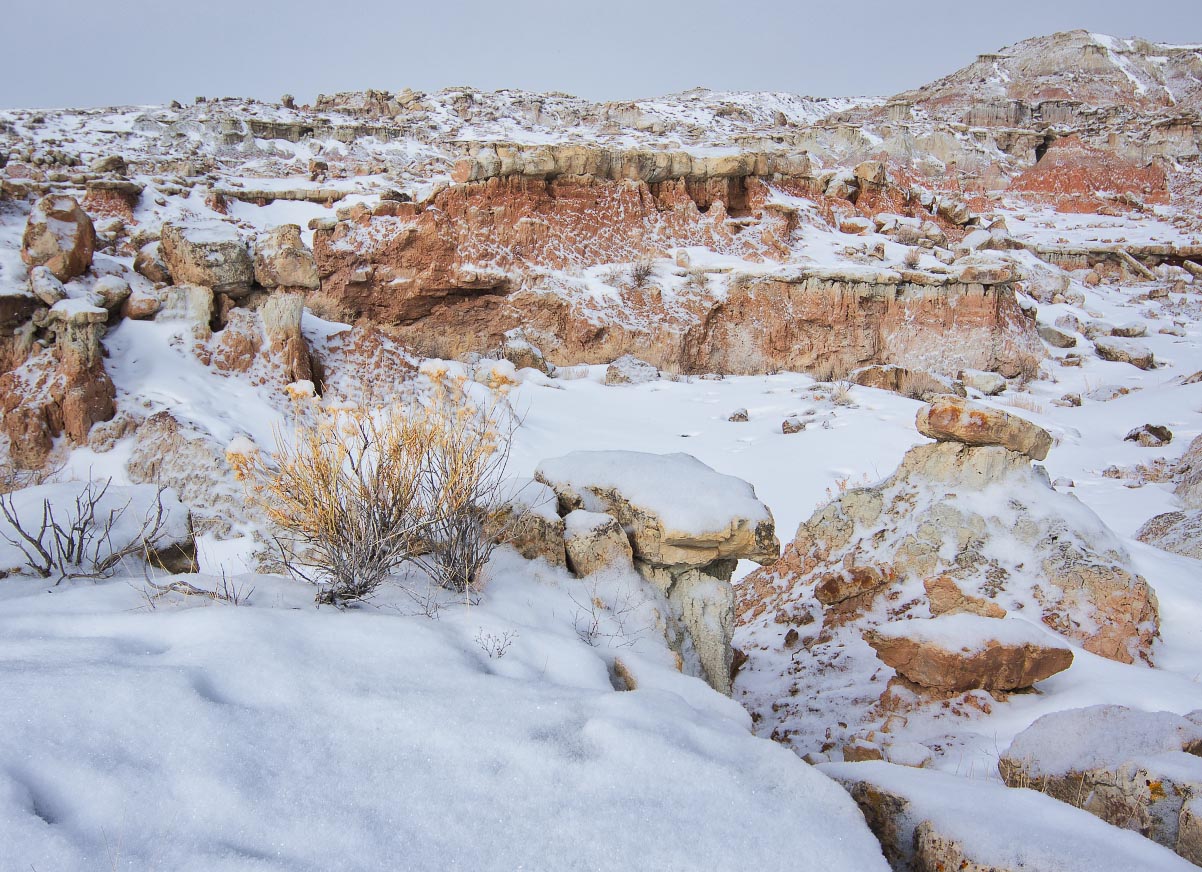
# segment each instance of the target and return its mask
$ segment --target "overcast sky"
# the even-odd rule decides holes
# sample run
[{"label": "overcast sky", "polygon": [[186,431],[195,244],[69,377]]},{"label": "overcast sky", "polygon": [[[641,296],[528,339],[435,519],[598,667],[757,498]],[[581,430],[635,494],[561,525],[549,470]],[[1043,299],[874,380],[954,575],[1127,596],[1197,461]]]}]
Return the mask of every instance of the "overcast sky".
[{"label": "overcast sky", "polygon": [[306,103],[318,93],[367,88],[433,90],[453,85],[563,91],[594,99],[627,99],[664,94],[700,85],[716,89],[779,90],[821,96],[895,93],[950,73],[984,53],[1033,35],[1076,28],[1178,43],[1202,43],[1202,0],[826,0],[822,2],[599,0],[589,2],[530,0],[261,0],[30,0],[12,3],[2,16],[6,33],[0,53],[0,107],[44,107],[159,103],[205,96],[250,96],[275,100],[286,91]]}]

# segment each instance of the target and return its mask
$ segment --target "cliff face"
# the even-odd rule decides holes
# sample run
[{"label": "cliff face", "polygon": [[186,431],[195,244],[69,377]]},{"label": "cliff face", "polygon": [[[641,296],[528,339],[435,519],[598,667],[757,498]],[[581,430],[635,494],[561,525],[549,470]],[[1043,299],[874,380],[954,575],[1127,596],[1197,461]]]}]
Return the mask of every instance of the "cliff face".
[{"label": "cliff face", "polygon": [[[844,370],[871,363],[896,363],[952,373],[963,367],[994,369],[1010,375],[1029,370],[1039,356],[1031,322],[1020,314],[1007,272],[961,280],[951,274],[860,265],[845,268],[788,265],[802,220],[827,219],[853,228],[882,212],[931,222],[935,233],[956,238],[964,231],[889,177],[885,167],[869,162],[847,178],[814,178],[802,160],[753,153],[708,160],[584,149],[485,148],[460,162],[455,173],[463,178],[497,175],[444,188],[422,204],[384,201],[372,210],[355,206],[339,221],[316,226],[313,248],[324,291],[356,313],[396,328],[403,340],[425,353],[447,357],[495,349],[508,329],[525,328],[554,363],[604,362],[631,352],[669,371],[751,373],[783,368]],[[684,287],[666,291],[661,276],[609,277],[605,294],[572,279],[595,267],[675,254]],[[756,272],[689,270],[687,250],[692,246],[762,267]],[[820,216],[799,214],[799,199]]]}]

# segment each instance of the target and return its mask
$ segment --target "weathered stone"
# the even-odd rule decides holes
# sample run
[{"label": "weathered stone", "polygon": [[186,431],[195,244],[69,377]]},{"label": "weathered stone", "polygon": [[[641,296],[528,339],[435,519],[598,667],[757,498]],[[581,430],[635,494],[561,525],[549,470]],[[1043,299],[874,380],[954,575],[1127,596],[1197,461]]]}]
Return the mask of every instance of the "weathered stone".
[{"label": "weathered stone", "polygon": [[564,517],[564,541],[568,567],[579,577],[586,577],[596,573],[617,570],[633,571],[633,556],[629,539],[616,519],[606,514],[576,510]]},{"label": "weathered stone", "polygon": [[960,372],[959,377],[966,387],[976,390],[987,396],[993,396],[999,394],[1007,388],[1007,380],[996,373],[984,372],[973,370],[964,370]]},{"label": "weathered stone", "polygon": [[1069,667],[1074,659],[1071,650],[1048,634],[1020,621],[1001,620],[962,613],[934,618],[891,622],[866,633],[864,637],[882,661],[913,683],[940,691],[959,692],[976,689],[1008,691],[1031,686]]},{"label": "weathered stone", "polygon": [[958,442],[972,446],[998,445],[1038,460],[1044,460],[1053,443],[1051,435],[1045,430],[1017,416],[958,398],[943,397],[920,409],[916,418],[916,426],[920,433],[941,442]]},{"label": "weathered stone", "polygon": [[276,227],[256,238],[254,248],[254,279],[265,288],[285,288],[305,290],[318,290],[321,284],[312,252],[301,240],[299,225],[285,224]]},{"label": "weathered stone", "polygon": [[605,375],[605,384],[612,385],[641,384],[659,379],[659,372],[656,367],[631,355],[624,355],[613,362],[607,369]]},{"label": "weathered stone", "polygon": [[39,200],[31,212],[23,235],[21,257],[28,266],[44,266],[60,281],[65,282],[86,272],[91,265],[96,242],[96,233],[91,219],[73,197],[52,195]]},{"label": "weathered stone", "polygon": [[1160,447],[1171,443],[1174,433],[1167,427],[1162,425],[1144,424],[1131,430],[1124,436],[1124,441],[1136,442],[1143,447]]},{"label": "weathered stone", "polygon": [[1167,551],[1202,560],[1202,509],[1187,509],[1157,515],[1143,524],[1135,534],[1136,539]]},{"label": "weathered stone", "polygon": [[206,224],[184,225],[164,223],[161,230],[160,253],[175,283],[200,285],[236,299],[248,293],[254,280],[254,268],[245,243],[236,229],[231,225],[213,221]]},{"label": "weathered stone", "polygon": [[171,274],[161,255],[161,243],[156,241],[142,246],[135,257],[133,264],[134,271],[156,284],[169,284],[173,281]]},{"label": "weathered stone", "polygon": [[1114,826],[1132,830],[1186,857],[1198,857],[1202,847],[1188,799],[1202,795],[1202,727],[1193,716],[1183,717],[1167,712],[1146,712],[1115,705],[1101,705],[1046,714],[1017,736],[999,760],[999,772],[1009,786],[1029,786],[1091,813]]},{"label": "weathered stone", "polygon": [[1041,339],[1054,347],[1063,349],[1075,347],[1077,343],[1076,337],[1057,328],[1046,325],[1040,325],[1038,328],[1038,333]]},{"label": "weathered stone", "polygon": [[1006,617],[1007,611],[992,600],[966,595],[951,577],[942,575],[923,581],[932,617],[946,614],[967,613],[989,618],[999,619]]},{"label": "weathered stone", "polygon": [[29,271],[29,283],[30,291],[42,302],[47,306],[53,306],[60,301],[66,299],[68,295],[63,285],[46,266],[36,266]]},{"label": "weathered stone", "polygon": [[1098,357],[1107,361],[1128,363],[1140,369],[1147,370],[1155,368],[1155,362],[1153,353],[1143,345],[1129,340],[1118,338],[1098,337],[1093,340],[1095,351]]}]

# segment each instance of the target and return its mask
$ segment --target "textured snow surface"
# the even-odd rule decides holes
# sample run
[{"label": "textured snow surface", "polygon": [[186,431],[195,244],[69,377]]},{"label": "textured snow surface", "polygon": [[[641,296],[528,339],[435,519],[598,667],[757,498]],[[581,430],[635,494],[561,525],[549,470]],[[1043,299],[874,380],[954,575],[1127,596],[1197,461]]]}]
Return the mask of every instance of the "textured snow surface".
[{"label": "textured snow surface", "polygon": [[[840,787],[774,743],[751,737],[741,708],[672,668],[667,650],[645,639],[619,649],[646,679],[646,690],[614,692],[608,672],[615,649],[584,644],[571,629],[573,579],[510,557],[479,606],[448,605],[437,620],[403,615],[403,598],[348,613],[314,607],[304,586],[267,576],[232,578],[233,584],[255,588],[248,606],[202,605],[179,599],[145,609],[133,582],[50,587],[27,581],[7,582],[0,594],[0,868],[6,872],[118,869],[227,870],[775,869],[858,872],[888,869],[858,810]],[[511,633],[509,650],[496,657],[496,641]],[[213,586],[217,578],[192,576],[192,583]]]},{"label": "textured snow surface", "polygon": [[[1113,767],[1161,753],[1180,752],[1184,744],[1202,742],[1202,718],[1196,713],[1191,720],[1168,711],[1149,712],[1108,705],[1097,705],[1048,714],[1038,719],[1011,743],[1007,756],[1027,763],[1033,776],[1064,774],[1070,772]],[[1202,759],[1197,764],[1202,772]]]},{"label": "textured snow surface", "polygon": [[970,847],[966,855],[984,866],[1010,870],[1045,870],[1059,872],[1112,872],[1193,870],[1197,868],[1167,849],[1135,833],[1109,825],[1088,813],[1032,790],[1006,787],[990,782],[874,761],[859,763],[824,764],[819,768],[842,782],[867,781],[908,801],[904,833],[929,820],[938,834]]},{"label": "textured snow surface", "polygon": [[[577,451],[561,457],[546,460],[539,464],[537,473],[549,481],[567,484],[578,490],[590,487],[616,490],[632,503],[655,513],[668,529],[698,535],[726,530],[733,518],[745,518],[755,523],[770,517],[767,507],[757,499],[752,485],[735,477],[718,473],[695,457],[684,453],[661,455],[629,451]],[[598,507],[584,506],[591,511]]]}]

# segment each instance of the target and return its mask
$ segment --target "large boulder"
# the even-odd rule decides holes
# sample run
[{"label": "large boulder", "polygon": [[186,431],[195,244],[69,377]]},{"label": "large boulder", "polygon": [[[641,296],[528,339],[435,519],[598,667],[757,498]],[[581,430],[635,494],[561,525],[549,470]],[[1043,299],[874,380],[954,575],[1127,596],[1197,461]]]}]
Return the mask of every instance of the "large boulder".
[{"label": "large boulder", "polygon": [[893,869],[908,872],[1126,872],[1155,869],[1161,872],[1186,872],[1195,868],[1163,847],[1111,826],[1035,790],[1007,788],[993,781],[874,761],[821,765],[821,770],[844,786],[859,806]]},{"label": "large boulder", "polygon": [[1154,354],[1145,346],[1130,339],[1114,337],[1099,337],[1094,338],[1095,352],[1099,358],[1107,361],[1128,363],[1142,370],[1150,370],[1155,368]]},{"label": "large boulder", "polygon": [[610,570],[632,570],[633,558],[630,542],[618,521],[610,515],[577,509],[564,516],[564,539],[568,567],[580,578]]},{"label": "large boulder", "polygon": [[955,397],[940,397],[917,412],[916,425],[920,433],[941,442],[952,442],[975,446],[997,445],[1037,460],[1044,460],[1053,443],[1052,437],[1046,430],[1015,415]]},{"label": "large boulder", "polygon": [[65,195],[51,195],[43,198],[36,203],[28,219],[22,241],[21,257],[28,266],[44,266],[60,281],[64,282],[83,274],[90,268],[96,243],[96,232],[91,219],[75,199]]},{"label": "large boulder", "polygon": [[703,675],[713,688],[729,693],[734,625],[732,575],[738,560],[746,558],[765,564],[775,561],[780,551],[770,510],[757,499],[751,484],[719,473],[687,454],[658,455],[624,451],[582,451],[541,462],[534,476],[555,490],[563,515],[581,509],[614,517],[628,536],[636,569],[665,596],[684,628]]},{"label": "large boulder", "polygon": [[194,284],[209,288],[216,293],[223,293],[232,298],[239,298],[250,291],[254,278],[254,268],[245,242],[235,227],[218,220],[195,224],[164,223],[161,230],[160,254],[175,284]]},{"label": "large boulder", "polygon": [[1187,508],[1202,509],[1202,436],[1198,436],[1190,444],[1176,466],[1174,473],[1176,482],[1175,493]]},{"label": "large boulder", "polygon": [[1069,647],[1049,634],[1023,621],[1010,619],[1001,620],[969,614],[946,614],[935,618],[894,621],[868,631],[865,637],[880,659],[912,683],[941,691],[960,692],[976,689],[1007,691],[1029,687],[1067,668],[1072,664],[1073,656]]},{"label": "large boulder", "polygon": [[999,771],[1008,785],[1033,788],[1089,812],[1118,827],[1133,830],[1188,858],[1202,857],[1202,840],[1189,799],[1202,798],[1202,725],[1202,711],[1184,717],[1168,712],[1146,712],[1115,705],[1101,705],[1046,714],[1017,736],[999,760]]},{"label": "large boulder", "polygon": [[299,225],[285,223],[257,237],[254,247],[254,276],[256,281],[265,288],[286,288],[302,290],[318,290],[321,285],[312,251],[302,242]]},{"label": "large boulder", "polygon": [[[1122,662],[1151,661],[1159,621],[1155,596],[1147,581],[1137,574],[1123,542],[1074,496],[1057,492],[1028,456],[998,446],[940,442],[911,448],[894,475],[877,485],[849,490],[804,521],[778,563],[751,573],[738,587],[739,646],[750,657],[742,673],[755,678],[739,690],[767,736],[776,732],[800,752],[815,753],[845,744],[859,729],[879,729],[898,706],[923,709],[914,726],[947,717],[970,717],[992,703],[988,681],[948,702],[945,689],[924,694],[880,680],[881,660],[865,638],[889,621],[903,627],[935,615],[972,614],[990,616],[999,628],[1016,617],[1043,625],[1095,654]],[[828,713],[826,718],[812,719],[810,706]],[[929,733],[899,736],[922,742]],[[961,682],[930,682],[961,687]]]}]

